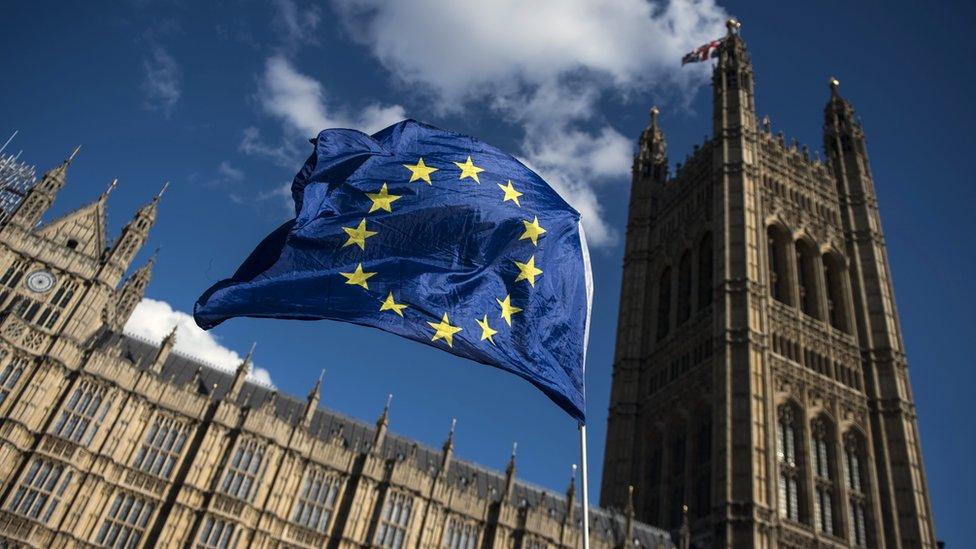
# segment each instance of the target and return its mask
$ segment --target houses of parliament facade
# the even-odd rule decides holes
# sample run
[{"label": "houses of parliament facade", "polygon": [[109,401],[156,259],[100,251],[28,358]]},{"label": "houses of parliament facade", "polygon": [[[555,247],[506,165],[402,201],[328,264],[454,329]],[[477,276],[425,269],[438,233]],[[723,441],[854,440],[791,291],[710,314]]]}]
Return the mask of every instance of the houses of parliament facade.
[{"label": "houses of parliament facade", "polygon": [[[825,162],[812,159],[755,118],[753,69],[736,25],[730,24],[713,72],[714,133],[671,178],[657,110],[639,140],[634,165],[615,362],[600,508],[591,510],[591,541],[594,548],[717,547],[935,547],[935,537],[906,363],[862,127],[834,81],[824,116]],[[250,355],[231,373],[174,351],[175,332],[156,345],[123,334],[123,327],[149,285],[154,260],[130,270],[156,219],[161,193],[137,211],[113,241],[108,241],[105,212],[109,191],[75,211],[41,223],[67,179],[71,158],[17,192],[0,189],[5,210],[0,218],[0,547],[352,548],[545,549],[580,547],[582,531],[574,480],[562,494],[516,481],[514,452],[502,473],[454,458],[453,431],[438,450],[388,433],[389,407],[370,425],[319,407],[319,385],[301,399],[249,381]],[[17,162],[0,154],[0,173]]]},{"label": "houses of parliament facade", "polygon": [[[66,182],[72,157],[28,185],[8,186],[11,170],[24,172],[16,157],[0,155],[0,308],[0,547],[229,548],[350,548],[543,549],[581,545],[582,515],[572,478],[565,493],[556,493],[516,481],[514,451],[502,473],[454,458],[453,427],[442,448],[433,449],[389,433],[389,404],[373,425],[357,421],[320,407],[318,383],[303,400],[249,381],[250,355],[231,373],[175,352],[176,330],[157,345],[126,336],[122,329],[149,285],[154,258],[125,276],[155,222],[162,192],[137,211],[112,243],[107,240],[105,209],[111,188],[89,204],[42,224],[42,218]],[[636,521],[632,507],[616,512],[591,509],[591,540],[594,548],[673,547],[669,533]]]},{"label": "houses of parliament facade", "polygon": [[670,176],[665,140],[655,108],[640,138],[634,164],[600,504],[621,508],[633,486],[637,519],[669,529],[681,524],[686,505],[693,547],[857,547],[932,548],[937,546],[919,439],[918,426],[864,131],[851,106],[832,78],[823,120],[824,162],[772,131],[768,119],[757,119],[754,71],[737,23],[730,21],[712,72],[713,134]]}]

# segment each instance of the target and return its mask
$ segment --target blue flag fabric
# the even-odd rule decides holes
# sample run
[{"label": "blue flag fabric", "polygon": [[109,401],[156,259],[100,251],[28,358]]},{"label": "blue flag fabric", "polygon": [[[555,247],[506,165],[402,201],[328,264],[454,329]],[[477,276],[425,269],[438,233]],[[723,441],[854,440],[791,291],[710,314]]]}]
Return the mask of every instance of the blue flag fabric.
[{"label": "blue flag fabric", "polygon": [[313,141],[315,149],[291,185],[297,216],[266,237],[231,277],[216,284],[201,295],[194,308],[195,321],[206,330],[237,316],[346,321],[382,329],[521,376],[536,386],[573,417],[584,423],[584,361],[591,293],[589,260],[578,214],[542,178],[508,154],[479,140],[406,119],[371,136],[349,129],[324,130]]}]

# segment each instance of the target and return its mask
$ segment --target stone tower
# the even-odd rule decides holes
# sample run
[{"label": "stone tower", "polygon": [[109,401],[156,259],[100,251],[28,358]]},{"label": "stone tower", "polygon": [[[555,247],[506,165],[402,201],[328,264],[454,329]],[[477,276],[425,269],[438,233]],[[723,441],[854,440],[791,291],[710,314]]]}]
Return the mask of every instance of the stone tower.
[{"label": "stone tower", "polygon": [[936,547],[935,537],[916,419],[876,198],[861,125],[832,78],[824,125],[825,162],[810,157],[809,150],[772,133],[768,119],[756,120],[753,68],[736,22],[730,21],[713,70],[713,134],[669,177],[665,138],[654,108],[634,160],[617,339],[600,504],[625,509],[632,484],[638,520],[676,530],[687,520],[696,547]]}]

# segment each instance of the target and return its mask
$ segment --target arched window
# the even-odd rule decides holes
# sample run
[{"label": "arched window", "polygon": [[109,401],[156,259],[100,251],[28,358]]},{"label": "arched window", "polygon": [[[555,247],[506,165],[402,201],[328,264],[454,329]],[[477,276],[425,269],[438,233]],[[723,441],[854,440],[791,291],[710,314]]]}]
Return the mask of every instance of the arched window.
[{"label": "arched window", "polygon": [[811,441],[810,448],[813,467],[815,491],[814,500],[814,525],[818,531],[832,535],[835,531],[834,501],[835,489],[834,477],[835,461],[832,441],[832,430],[829,423],[824,418],[817,418],[811,424]]},{"label": "arched window", "polygon": [[805,314],[821,320],[820,303],[820,294],[817,279],[819,254],[814,244],[810,240],[802,239],[796,242],[796,271],[799,279],[798,284],[801,309]]},{"label": "arched window", "polygon": [[847,277],[842,258],[834,253],[823,254],[824,277],[827,294],[827,316],[832,326],[847,333],[851,332],[850,318],[847,307],[848,301],[847,297],[846,284]]},{"label": "arched window", "polygon": [[706,408],[700,412],[700,417],[696,433],[695,480],[695,491],[693,511],[696,516],[703,517],[709,514],[711,509],[711,445],[712,427],[710,411]]},{"label": "arched window", "polygon": [[670,266],[664,269],[660,277],[658,285],[658,295],[657,336],[658,340],[662,339],[668,335],[670,328],[671,283],[671,270]]},{"label": "arched window", "polygon": [[849,510],[850,540],[852,545],[859,547],[868,546],[867,535],[869,531],[867,524],[867,480],[866,471],[864,467],[865,459],[863,438],[856,432],[851,431],[845,434],[844,439],[846,481],[849,497]]},{"label": "arched window", "polygon": [[771,225],[767,230],[768,252],[768,274],[771,297],[787,305],[793,305],[793,295],[788,262],[790,257],[790,239],[786,230],[779,226]]},{"label": "arched window", "polygon": [[800,521],[800,502],[801,472],[797,423],[799,412],[790,404],[782,404],[777,411],[777,443],[776,447],[778,466],[778,502],[779,512],[782,517],[796,521]]},{"label": "arched window", "polygon": [[683,517],[683,507],[686,503],[684,498],[685,492],[685,484],[687,448],[687,439],[685,433],[685,426],[679,423],[675,426],[671,441],[670,469],[671,477],[670,482],[669,525],[675,527],[681,524]]},{"label": "arched window", "polygon": [[653,433],[650,438],[651,442],[651,446],[648,459],[648,491],[643,495],[646,499],[645,516],[645,522],[652,524],[658,524],[660,520],[660,492],[662,480],[662,467],[663,451],[659,433]]},{"label": "arched window", "polygon": [[682,255],[679,262],[678,279],[677,325],[681,325],[690,318],[691,306],[691,263],[690,252],[686,250]]},{"label": "arched window", "polygon": [[713,295],[713,250],[711,233],[706,233],[699,244],[698,253],[698,308],[702,309],[712,303]]}]

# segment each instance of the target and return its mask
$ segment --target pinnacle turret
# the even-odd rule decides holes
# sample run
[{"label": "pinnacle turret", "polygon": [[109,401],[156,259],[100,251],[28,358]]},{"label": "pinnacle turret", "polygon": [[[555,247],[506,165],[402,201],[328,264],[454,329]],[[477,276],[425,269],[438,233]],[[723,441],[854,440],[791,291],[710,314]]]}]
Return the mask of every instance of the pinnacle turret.
[{"label": "pinnacle turret", "polygon": [[227,394],[226,399],[231,402],[236,401],[238,397],[247,377],[251,371],[252,367],[252,357],[256,347],[256,341],[246,356],[236,369],[231,386]]},{"label": "pinnacle turret", "polygon": [[655,106],[650,109],[650,122],[640,136],[638,144],[638,152],[635,159],[635,169],[641,178],[649,178],[655,182],[662,183],[667,180],[668,172],[667,144],[665,137],[658,124],[659,109]]},{"label": "pinnacle turret", "polygon": [[325,374],[325,369],[322,369],[319,377],[315,384],[308,394],[306,405],[303,411],[303,418],[302,422],[305,427],[309,426],[320,401],[321,389],[322,382]]},{"label": "pinnacle turret", "polygon": [[151,370],[157,374],[161,374],[163,366],[170,355],[176,343],[176,339],[177,325],[174,325],[172,329],[167,336],[164,337],[156,354],[151,365]]},{"label": "pinnacle turret", "polygon": [[386,404],[381,414],[376,423],[376,429],[372,443],[371,450],[374,454],[380,452],[384,443],[389,423],[389,416],[393,395],[391,392],[388,396]]},{"label": "pinnacle turret", "polygon": [[516,471],[516,464],[517,442],[513,443],[511,455],[505,470],[505,479],[506,477],[505,485],[504,500],[508,500],[511,496],[513,491]]}]

